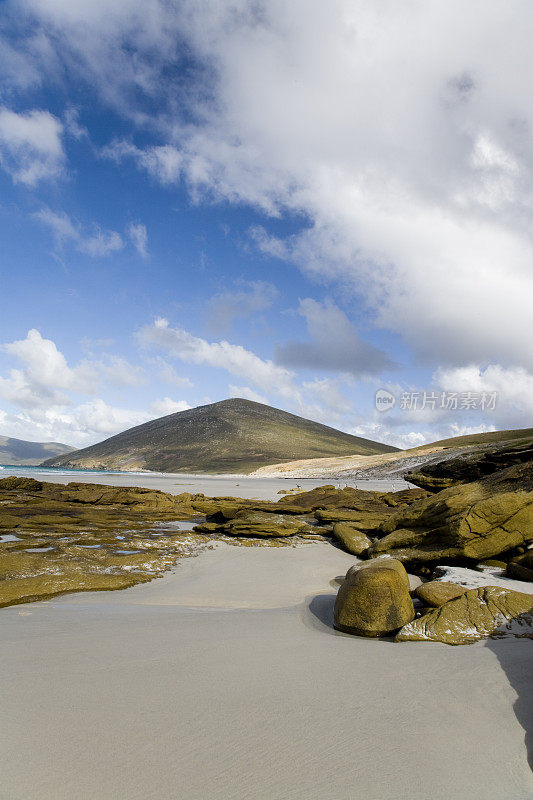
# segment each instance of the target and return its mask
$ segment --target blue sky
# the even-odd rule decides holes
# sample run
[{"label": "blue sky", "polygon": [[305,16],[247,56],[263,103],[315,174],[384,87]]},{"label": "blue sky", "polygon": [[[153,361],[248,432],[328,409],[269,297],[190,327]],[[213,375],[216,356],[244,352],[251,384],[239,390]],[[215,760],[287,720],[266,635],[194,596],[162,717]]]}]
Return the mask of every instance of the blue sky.
[{"label": "blue sky", "polygon": [[[530,426],[533,408],[531,186],[531,32],[533,13],[528,3],[412,4],[334,2],[327,14],[320,2],[184,2],[9,0],[2,4],[0,81],[0,433],[33,440],[54,440],[82,446],[159,415],[236,395],[255,399],[370,438],[407,446],[469,431]],[[389,390],[397,400],[392,411],[376,411],[375,391]],[[512,57],[494,46],[513,38]]]}]

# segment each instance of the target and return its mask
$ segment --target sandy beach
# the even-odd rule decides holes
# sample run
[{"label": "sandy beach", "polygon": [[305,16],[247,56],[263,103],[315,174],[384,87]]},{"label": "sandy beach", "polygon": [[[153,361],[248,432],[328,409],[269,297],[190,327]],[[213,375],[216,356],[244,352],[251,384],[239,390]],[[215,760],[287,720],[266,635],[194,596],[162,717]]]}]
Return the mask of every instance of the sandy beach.
[{"label": "sandy beach", "polygon": [[337,585],[332,579],[354,563],[354,557],[324,543],[311,542],[288,548],[217,546],[181,563],[160,580],[120,592],[75,594],[43,602],[3,609],[0,615],[3,649],[3,725],[0,735],[3,763],[0,797],[6,800],[95,800],[149,799],[216,800],[251,798],[255,800],[383,800],[390,797],[414,800],[465,798],[472,800],[525,800],[533,795],[533,780],[527,761],[525,733],[533,711],[525,693],[531,680],[531,641],[502,639],[459,648],[433,643],[396,643],[356,638],[337,633],[331,627],[332,604]]}]

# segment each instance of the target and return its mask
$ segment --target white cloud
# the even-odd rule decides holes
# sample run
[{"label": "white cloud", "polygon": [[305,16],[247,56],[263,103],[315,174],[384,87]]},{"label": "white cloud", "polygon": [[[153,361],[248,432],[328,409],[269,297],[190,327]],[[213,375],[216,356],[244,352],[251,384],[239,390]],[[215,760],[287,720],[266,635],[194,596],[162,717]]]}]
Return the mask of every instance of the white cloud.
[{"label": "white cloud", "polygon": [[[400,334],[413,350],[434,363],[466,364],[472,361],[532,365],[530,298],[533,292],[531,227],[533,150],[529,133],[533,125],[529,80],[533,59],[528,33],[533,12],[529,4],[483,0],[401,4],[391,0],[378,4],[340,0],[331,7],[318,0],[272,1],[259,7],[250,0],[236,0],[230,4],[206,3],[121,2],[70,4],[32,0],[25,6],[48,39],[53,54],[97,88],[103,100],[140,125],[156,130],[159,143],[141,146],[117,142],[107,152],[117,158],[130,156],[165,185],[183,178],[196,200],[202,196],[252,204],[273,215],[287,210],[305,215],[308,225],[304,233],[284,242],[267,234],[262,244],[292,260],[313,277],[350,286],[374,315],[375,324]],[[170,77],[183,44],[197,61],[182,86]],[[513,41],[512,52],[500,46],[501,41]],[[38,56],[29,53],[30,67]]]},{"label": "white cloud", "polygon": [[132,242],[133,245],[142,258],[147,258],[148,254],[147,245],[148,239],[146,226],[141,223],[130,223],[127,228],[127,233]]},{"label": "white cloud", "polygon": [[56,179],[64,173],[65,155],[62,142],[63,124],[48,111],[35,109],[27,112],[17,113],[5,107],[0,107],[0,164],[11,176],[15,183],[23,183],[31,188],[43,180]]},{"label": "white cloud", "polygon": [[158,416],[163,416],[186,410],[192,408],[185,400],[176,401],[168,397],[164,397],[163,399],[154,401],[150,407]]},{"label": "white cloud", "polygon": [[447,392],[459,391],[477,393],[478,397],[484,393],[488,396],[496,392],[497,398],[494,409],[487,413],[487,417],[493,428],[503,429],[527,427],[531,427],[533,418],[533,374],[521,367],[505,368],[497,364],[491,364],[484,368],[474,365],[451,369],[439,369],[435,376],[436,384]]},{"label": "white cloud", "polygon": [[269,404],[268,399],[250,387],[246,386],[240,386],[229,384],[229,390],[232,397],[248,399],[248,400],[267,405]]},{"label": "white cloud", "polygon": [[74,222],[63,212],[57,213],[48,208],[44,208],[34,214],[35,218],[51,230],[57,247],[61,249],[66,243],[70,243],[80,252],[93,257],[101,257],[120,250],[124,247],[123,239],[117,231],[103,230],[97,225],[93,226],[90,232],[84,230],[79,224]]},{"label": "white cloud", "polygon": [[104,383],[118,386],[137,386],[143,379],[141,371],[128,363],[125,359],[115,356],[105,356],[97,361],[85,360],[73,367],[69,366],[64,356],[52,340],[43,338],[38,330],[33,329],[28,332],[26,339],[0,345],[1,350],[21,363],[22,369],[14,368],[10,370],[8,377],[0,377],[0,397],[22,408],[33,409],[74,405],[70,393],[95,395]]},{"label": "white cloud", "polygon": [[127,158],[131,158],[152,177],[165,186],[179,182],[181,175],[183,156],[174,145],[151,146],[141,150],[130,142],[117,140],[101,149],[100,154],[103,158],[107,158],[118,163]]},{"label": "white cloud", "polygon": [[173,365],[169,364],[165,359],[160,356],[155,357],[151,362],[157,370],[157,374],[159,379],[164,382],[179,388],[192,388],[193,384],[189,377],[180,375],[176,370]]},{"label": "white cloud", "polygon": [[146,346],[155,346],[186,362],[224,369],[231,374],[251,381],[264,391],[273,392],[292,400],[298,399],[300,392],[294,383],[292,373],[268,360],[264,360],[242,346],[230,344],[226,341],[213,342],[197,337],[182,329],[169,327],[168,320],[159,318],[151,325],[144,326],[138,333],[139,342]]}]

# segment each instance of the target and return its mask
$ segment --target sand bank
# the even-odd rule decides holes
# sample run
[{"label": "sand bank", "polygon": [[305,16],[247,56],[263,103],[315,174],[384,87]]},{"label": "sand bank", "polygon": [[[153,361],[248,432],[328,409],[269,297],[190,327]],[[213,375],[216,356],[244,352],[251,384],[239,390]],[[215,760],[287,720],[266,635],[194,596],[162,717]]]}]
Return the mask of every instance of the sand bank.
[{"label": "sand bank", "polygon": [[364,800],[409,799],[527,800],[533,795],[533,780],[527,764],[524,733],[531,711],[526,694],[532,642],[505,640],[453,648],[446,645],[363,640],[334,632],[330,626],[334,589],[329,582],[356,560],[326,543],[306,543],[294,548],[249,548],[221,545],[181,564],[160,580],[120,592],[72,595],[42,603],[4,609],[0,614],[3,659],[2,724],[0,736],[3,764],[0,797],[11,800],[123,800],[245,800]]}]

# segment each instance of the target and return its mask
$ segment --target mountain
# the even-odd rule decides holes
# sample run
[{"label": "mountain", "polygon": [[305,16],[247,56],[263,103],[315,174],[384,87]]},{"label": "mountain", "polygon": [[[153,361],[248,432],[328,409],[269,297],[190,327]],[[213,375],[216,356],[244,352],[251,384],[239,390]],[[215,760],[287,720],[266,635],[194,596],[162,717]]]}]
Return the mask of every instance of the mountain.
[{"label": "mountain", "polygon": [[35,466],[40,464],[44,459],[53,456],[63,456],[75,451],[75,448],[60,443],[50,442],[43,443],[20,440],[12,437],[0,436],[0,464],[19,466]]},{"label": "mountain", "polygon": [[231,399],[168,415],[127,430],[100,443],[66,455],[48,459],[43,465],[93,468],[142,469],[170,472],[245,473],[267,464],[298,459],[354,454],[369,455],[395,451],[396,448],[347,434],[338,430],[262,404],[243,399]]}]

